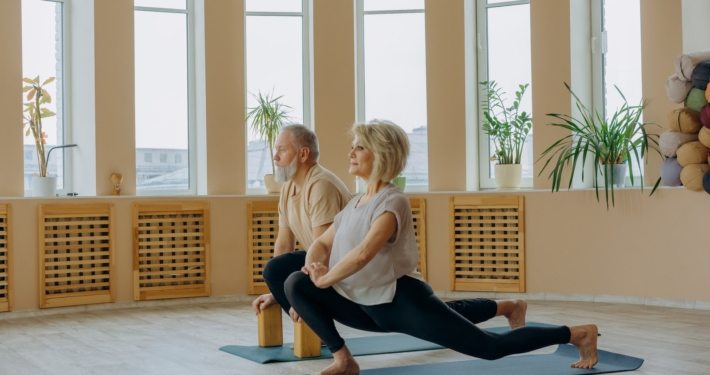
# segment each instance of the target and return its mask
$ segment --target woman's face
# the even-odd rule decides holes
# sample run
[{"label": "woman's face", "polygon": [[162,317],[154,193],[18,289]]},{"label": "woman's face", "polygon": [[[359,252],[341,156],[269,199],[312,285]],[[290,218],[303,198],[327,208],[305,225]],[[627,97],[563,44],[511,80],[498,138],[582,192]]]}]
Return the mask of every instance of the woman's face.
[{"label": "woman's face", "polygon": [[355,138],[352,144],[350,154],[349,152],[350,162],[349,173],[362,178],[367,181],[372,173],[375,156],[373,152],[367,149]]}]

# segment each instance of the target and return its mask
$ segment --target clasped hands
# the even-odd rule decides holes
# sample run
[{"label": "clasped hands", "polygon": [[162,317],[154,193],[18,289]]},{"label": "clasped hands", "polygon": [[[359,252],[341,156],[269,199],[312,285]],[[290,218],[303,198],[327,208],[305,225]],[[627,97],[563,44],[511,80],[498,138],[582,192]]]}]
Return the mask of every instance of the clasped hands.
[{"label": "clasped hands", "polygon": [[325,275],[328,273],[329,269],[328,267],[320,262],[315,262],[305,266],[301,269],[305,274],[309,275],[311,280],[315,286],[321,289],[324,289],[331,286],[326,283],[324,279]]}]

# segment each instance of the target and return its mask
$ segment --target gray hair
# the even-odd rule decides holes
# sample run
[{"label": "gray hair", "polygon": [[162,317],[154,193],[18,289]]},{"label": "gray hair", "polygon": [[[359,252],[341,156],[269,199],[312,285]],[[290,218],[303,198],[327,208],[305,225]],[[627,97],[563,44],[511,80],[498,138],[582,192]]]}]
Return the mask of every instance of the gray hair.
[{"label": "gray hair", "polygon": [[289,131],[291,135],[293,144],[297,151],[304,147],[309,148],[309,158],[314,161],[317,162],[319,158],[319,146],[318,139],[315,133],[307,127],[301,124],[292,124],[283,127],[281,132]]}]

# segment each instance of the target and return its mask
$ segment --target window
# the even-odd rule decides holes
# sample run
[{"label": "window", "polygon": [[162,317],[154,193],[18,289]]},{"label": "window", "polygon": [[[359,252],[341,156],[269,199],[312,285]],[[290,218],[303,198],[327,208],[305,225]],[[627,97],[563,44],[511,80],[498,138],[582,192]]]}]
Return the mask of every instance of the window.
[{"label": "window", "polygon": [[175,164],[181,164],[182,162],[182,155],[178,154],[176,154],[175,157]]},{"label": "window", "polygon": [[[595,0],[592,4],[593,63],[594,105],[595,110],[606,117],[610,116],[623,105],[623,99],[616,90],[615,85],[623,93],[630,105],[638,105],[642,99],[642,73],[640,13],[640,0]],[[633,156],[629,162],[634,168],[634,185],[639,186],[640,173],[637,162]],[[630,186],[630,180],[627,175],[627,186]]]},{"label": "window", "polygon": [[[246,66],[247,108],[256,107],[256,101],[252,95],[265,94],[281,97],[280,102],[290,107],[289,122],[311,126],[310,105],[310,63],[308,5],[310,1],[293,0],[263,1],[259,0],[246,0]],[[263,176],[272,173],[271,152],[266,144],[251,129],[251,124],[246,124],[248,133],[247,160],[247,191],[262,191],[264,187]]]},{"label": "window", "polygon": [[407,191],[424,191],[428,189],[428,172],[426,74],[425,21],[424,0],[357,0],[357,74],[358,106],[357,111],[358,121],[364,122],[373,119],[382,119],[391,121],[402,127],[408,135],[411,147],[408,163],[403,173],[407,180]]},{"label": "window", "polygon": [[[477,23],[478,81],[496,81],[505,94],[506,105],[511,105],[520,84],[531,84],[530,4],[528,0],[513,1],[489,0],[477,0]],[[493,142],[483,131],[482,127],[479,127],[480,188],[495,188],[493,163],[489,160],[495,149]],[[522,156],[522,176],[521,187],[532,187],[533,163],[532,130],[524,144]],[[521,110],[532,114],[532,99],[533,89],[532,85],[526,90],[521,106]],[[480,99],[485,98],[485,93],[479,84],[478,91]],[[479,116],[479,122],[483,117],[482,110]]]},{"label": "window", "polygon": [[[135,65],[136,109],[136,166],[137,194],[145,195],[194,194],[196,190],[194,151],[195,143],[194,47],[192,12],[192,0],[135,0]],[[188,163],[181,165],[169,165],[166,154],[175,152],[188,154]],[[152,151],[160,152],[160,165],[145,165],[152,163]],[[144,152],[143,162],[138,156]]]},{"label": "window", "polygon": [[[52,99],[50,103],[43,104],[42,107],[54,112],[55,116],[42,118],[42,125],[43,141],[45,158],[48,154],[47,175],[57,177],[57,193],[62,194],[70,190],[71,182],[69,165],[71,152],[59,149],[49,154],[52,147],[69,143],[67,136],[69,132],[65,125],[69,123],[66,108],[69,108],[65,94],[64,56],[68,56],[64,47],[64,16],[67,12],[64,0],[22,0],[22,42],[23,76],[32,79],[39,77],[41,83],[54,76],[54,81],[46,84],[44,88]],[[38,153],[34,136],[31,131],[24,139],[24,181],[25,191],[32,191],[32,176],[39,175]],[[29,92],[23,92],[23,102],[27,104]],[[23,82],[23,87],[28,84]],[[30,128],[25,127],[25,132]]]}]

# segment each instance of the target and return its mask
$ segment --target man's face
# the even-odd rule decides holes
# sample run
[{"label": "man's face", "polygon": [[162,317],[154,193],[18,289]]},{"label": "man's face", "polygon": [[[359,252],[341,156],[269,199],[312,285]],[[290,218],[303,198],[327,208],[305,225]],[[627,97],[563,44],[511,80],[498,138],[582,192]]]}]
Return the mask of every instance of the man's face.
[{"label": "man's face", "polygon": [[290,132],[287,131],[282,133],[278,136],[274,147],[275,149],[274,159],[276,168],[275,177],[276,182],[284,182],[290,180],[295,173],[298,167],[298,162],[297,151],[293,144]]}]

